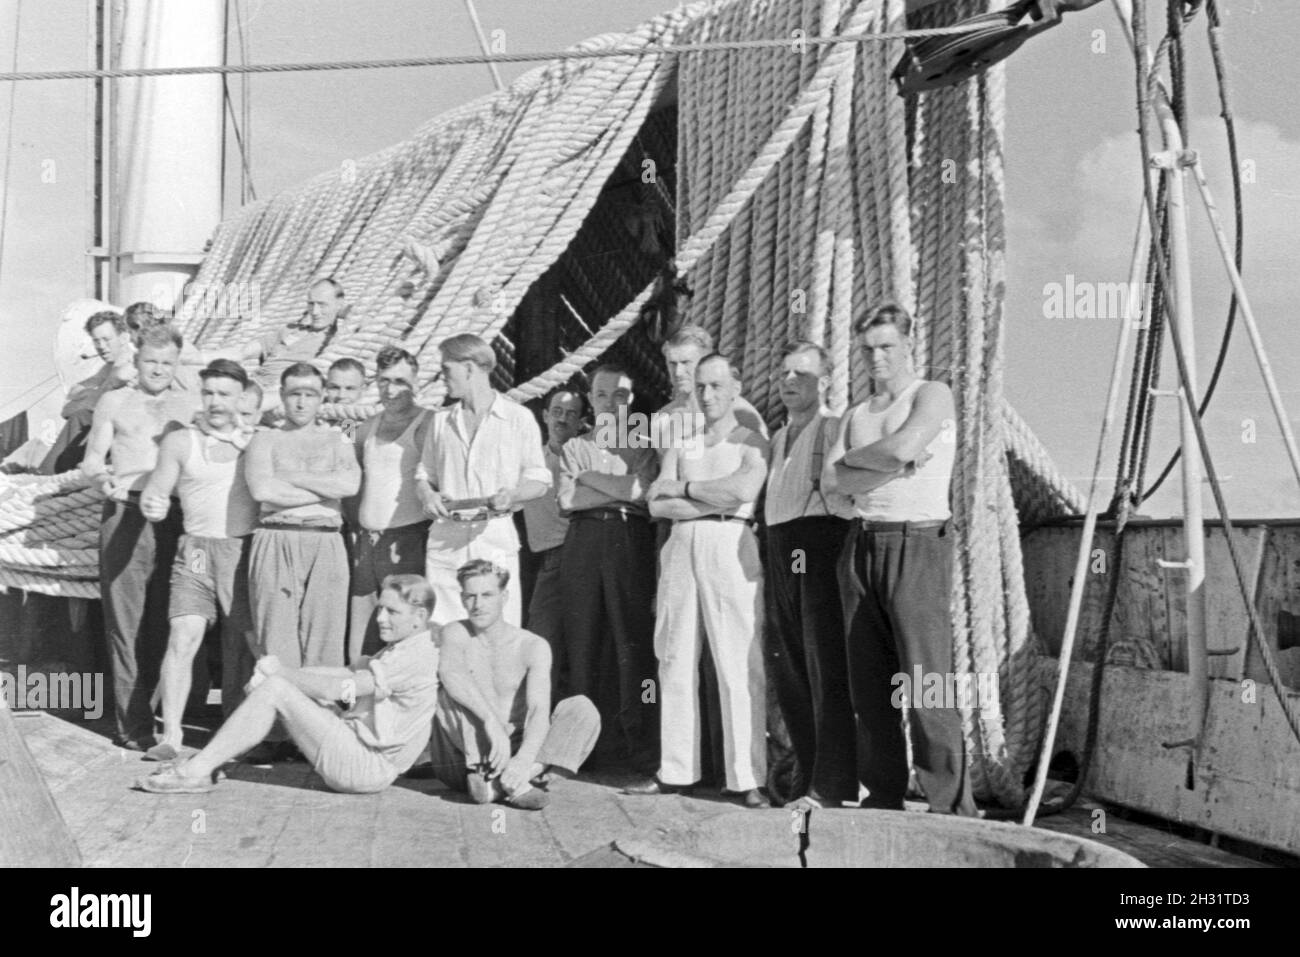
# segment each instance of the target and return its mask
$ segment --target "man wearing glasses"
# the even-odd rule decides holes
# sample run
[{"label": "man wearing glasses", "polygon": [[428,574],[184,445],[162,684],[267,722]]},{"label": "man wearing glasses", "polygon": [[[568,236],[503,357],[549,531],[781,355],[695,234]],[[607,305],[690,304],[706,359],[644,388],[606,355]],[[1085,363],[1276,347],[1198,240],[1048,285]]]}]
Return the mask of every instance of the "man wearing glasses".
[{"label": "man wearing glasses", "polygon": [[414,403],[418,364],[413,354],[391,345],[381,350],[376,357],[376,380],[382,411],[360,425],[354,438],[357,458],[362,467],[362,483],[357,502],[357,526],[352,573],[348,661],[356,661],[380,648],[375,616],[382,582],[391,575],[423,575],[426,540],[430,524],[417,493],[415,474],[424,444],[431,413]]}]

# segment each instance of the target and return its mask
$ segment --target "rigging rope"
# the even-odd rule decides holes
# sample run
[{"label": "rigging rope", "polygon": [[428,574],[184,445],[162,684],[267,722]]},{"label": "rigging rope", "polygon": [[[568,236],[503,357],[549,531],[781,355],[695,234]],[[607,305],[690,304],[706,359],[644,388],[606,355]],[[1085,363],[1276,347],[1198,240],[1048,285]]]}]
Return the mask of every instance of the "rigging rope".
[{"label": "rigging rope", "polygon": [[119,70],[73,70],[0,73],[0,82],[73,79],[110,79],[183,75],[272,73],[374,69],[600,59],[630,56],[645,56],[759,49],[786,49],[798,52],[804,48],[852,43],[878,42],[980,32],[987,28],[983,23],[913,30],[866,32],[827,36],[697,42],[686,44],[648,44],[639,46],[524,53],[504,53],[403,58],[376,60],[151,68]]},{"label": "rigging rope", "polygon": [[[0,275],[2,275],[9,199],[9,191],[8,186],[15,121],[15,102],[16,86],[11,86],[9,99],[8,122],[6,134],[4,177],[0,179]],[[15,17],[12,62],[12,67],[15,71],[17,66],[22,5],[22,0],[18,0],[15,7]]]},{"label": "rigging rope", "polygon": [[[1196,397],[1187,392],[1183,400],[1194,431],[1208,482],[1224,528],[1226,542],[1244,605],[1249,619],[1248,640],[1253,640],[1293,736],[1300,742],[1300,718],[1283,682],[1253,601],[1237,545],[1235,530],[1224,502],[1220,483],[1211,455]],[[1151,168],[1148,135],[1149,86],[1160,81],[1146,69],[1145,0],[1133,0],[1133,27],[1140,144],[1144,162],[1143,171]],[[1165,295],[1163,303],[1174,355],[1185,391],[1191,374],[1183,346],[1174,326],[1176,321],[1169,296]],[[1158,249],[1156,259],[1157,269],[1164,289],[1171,289],[1164,249]],[[1148,176],[1143,176],[1143,196],[1151,221],[1155,222],[1155,207]],[[1202,728],[1196,730],[1197,747],[1201,744]]]},{"label": "rigging rope", "polygon": [[[1229,95],[1227,74],[1220,37],[1221,22],[1216,0],[1206,0],[1207,30],[1228,146],[1234,206],[1234,263],[1238,272],[1242,272],[1244,241],[1244,206],[1242,192],[1241,166],[1235,125]],[[1214,367],[1200,403],[1200,414],[1204,415],[1214,394],[1225,364],[1238,309],[1238,301],[1234,290],[1230,300],[1227,318]],[[1175,451],[1149,490],[1140,494],[1139,505],[1156,492],[1175,467],[1181,454],[1181,448]]]}]

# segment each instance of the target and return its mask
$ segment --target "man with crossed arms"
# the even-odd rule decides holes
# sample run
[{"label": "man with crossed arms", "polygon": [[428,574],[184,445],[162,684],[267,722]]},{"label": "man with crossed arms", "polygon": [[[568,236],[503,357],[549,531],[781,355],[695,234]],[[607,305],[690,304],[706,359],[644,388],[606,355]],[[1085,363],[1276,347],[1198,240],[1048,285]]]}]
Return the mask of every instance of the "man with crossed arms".
[{"label": "man with crossed arms", "polygon": [[763,437],[737,423],[734,406],[741,385],[727,358],[713,353],[700,359],[694,374],[697,400],[706,425],[692,449],[668,449],[660,476],[646,493],[652,515],[673,520],[672,530],[662,552],[655,630],[655,651],[659,660],[662,758],[658,778],[626,790],[635,794],[665,794],[690,790],[701,778],[699,681],[702,624],[716,663],[722,714],[726,792],[741,796],[747,808],[770,806],[760,787],[766,776],[766,733],[765,684],[760,636],[762,625],[762,576],[757,539],[750,527],[755,502],[767,475],[768,442]]}]

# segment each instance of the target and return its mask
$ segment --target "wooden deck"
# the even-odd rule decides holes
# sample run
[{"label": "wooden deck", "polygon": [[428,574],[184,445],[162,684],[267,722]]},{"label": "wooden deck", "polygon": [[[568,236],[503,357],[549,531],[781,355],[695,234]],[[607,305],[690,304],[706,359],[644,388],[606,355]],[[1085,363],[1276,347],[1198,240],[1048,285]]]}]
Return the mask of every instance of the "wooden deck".
[{"label": "wooden deck", "polygon": [[[736,804],[718,797],[635,797],[618,793],[629,778],[616,772],[588,774],[556,787],[551,806],[541,812],[523,812],[500,806],[479,806],[433,782],[403,780],[379,795],[353,796],[331,793],[304,763],[281,764],[267,770],[231,765],[229,778],[208,795],[160,796],[131,789],[132,781],[157,767],[114,747],[90,726],[73,724],[46,713],[17,714],[16,723],[44,776],[88,866],[177,867],[564,866],[638,833],[699,823],[709,817],[735,810]],[[1102,841],[1154,866],[1234,867],[1259,865],[1202,844],[1108,815],[1106,834],[1093,834],[1090,806],[1042,820],[1044,828]],[[789,818],[788,810],[749,812]]]}]

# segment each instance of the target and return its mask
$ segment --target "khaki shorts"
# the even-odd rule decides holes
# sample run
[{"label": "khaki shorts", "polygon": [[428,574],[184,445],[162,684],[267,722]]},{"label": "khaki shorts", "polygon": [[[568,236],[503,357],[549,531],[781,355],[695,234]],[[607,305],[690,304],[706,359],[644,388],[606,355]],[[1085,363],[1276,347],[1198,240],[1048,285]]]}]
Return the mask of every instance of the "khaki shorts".
[{"label": "khaki shorts", "polygon": [[252,631],[252,621],[248,585],[250,537],[232,538],[212,538],[183,534],[180,540],[171,575],[168,614],[169,618],[193,615],[204,618],[210,627],[220,616],[229,619],[236,631]]}]

